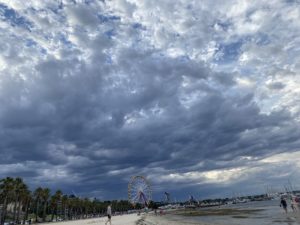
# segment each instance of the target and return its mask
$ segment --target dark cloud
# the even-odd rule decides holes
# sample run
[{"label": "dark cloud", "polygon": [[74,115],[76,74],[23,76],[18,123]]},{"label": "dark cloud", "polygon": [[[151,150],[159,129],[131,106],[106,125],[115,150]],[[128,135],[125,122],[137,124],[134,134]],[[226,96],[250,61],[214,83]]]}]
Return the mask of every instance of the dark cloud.
[{"label": "dark cloud", "polygon": [[[252,193],[256,191],[252,179],[262,180],[261,170],[270,175],[269,183],[275,183],[279,180],[272,177],[274,166],[262,161],[284,152],[293,154],[298,150],[300,133],[296,109],[284,106],[287,93],[282,92],[278,101],[274,101],[273,91],[292,88],[294,84],[278,80],[270,83],[268,71],[274,73],[275,65],[268,61],[269,71],[261,66],[259,49],[253,46],[256,39],[246,38],[233,29],[240,24],[236,19],[244,16],[221,7],[225,19],[219,23],[232,25],[225,31],[212,28],[213,22],[218,20],[214,11],[200,24],[194,11],[199,5],[182,7],[180,1],[176,4],[161,4],[161,24],[144,12],[147,7],[152,7],[150,3],[129,3],[124,0],[114,6],[96,1],[66,5],[55,12],[50,9],[54,6],[41,3],[29,14],[26,6],[14,5],[8,6],[32,22],[32,33],[12,27],[1,27],[3,43],[11,43],[3,46],[0,61],[0,150],[1,176],[23,176],[31,186],[48,185],[52,188],[59,188],[70,193],[74,191],[79,194],[104,198],[126,198],[127,183],[132,175],[143,174],[152,181],[157,199],[164,190],[169,190],[181,200],[191,193],[199,197],[231,195],[227,189],[238,190],[238,185],[248,185],[244,192]],[[294,69],[294,61],[282,58],[280,51],[273,51],[272,40],[268,37],[269,42],[264,44],[264,48],[272,53],[277,67]],[[258,64],[257,72],[249,75],[249,64]],[[41,21],[41,17],[53,23],[49,28]],[[173,6],[178,15],[170,14],[168,8]],[[29,36],[35,44],[26,46]],[[259,14],[252,20],[259,20]],[[256,62],[251,56],[257,55]],[[144,20],[140,13],[149,19]],[[250,21],[244,21],[248,27]]]}]

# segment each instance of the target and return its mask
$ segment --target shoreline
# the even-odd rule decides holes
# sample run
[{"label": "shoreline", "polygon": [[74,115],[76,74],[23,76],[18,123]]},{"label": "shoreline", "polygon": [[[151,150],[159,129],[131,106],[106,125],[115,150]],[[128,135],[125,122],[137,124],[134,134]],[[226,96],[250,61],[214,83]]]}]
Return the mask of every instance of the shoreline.
[{"label": "shoreline", "polygon": [[231,224],[238,225],[246,224],[250,225],[263,224],[261,225],[274,224],[282,225],[287,224],[296,225],[300,224],[300,211],[290,211],[286,213],[281,209],[273,205],[272,207],[264,206],[247,207],[241,206],[237,208],[226,209],[214,209],[194,211],[192,214],[188,212],[184,213],[177,211],[177,213],[171,212],[164,215],[156,215],[153,213],[143,214],[137,224],[138,225],[217,225],[227,225]]}]

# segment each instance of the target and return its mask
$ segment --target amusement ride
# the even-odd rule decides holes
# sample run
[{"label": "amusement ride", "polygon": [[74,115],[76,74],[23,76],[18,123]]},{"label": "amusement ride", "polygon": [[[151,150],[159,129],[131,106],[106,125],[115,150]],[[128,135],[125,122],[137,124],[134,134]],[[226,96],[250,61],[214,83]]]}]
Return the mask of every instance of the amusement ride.
[{"label": "amusement ride", "polygon": [[139,176],[133,176],[130,181],[128,185],[128,196],[129,202],[135,206],[136,204],[140,204],[146,207],[148,206],[151,200],[152,196],[152,192],[150,184],[148,180],[143,176],[137,175]]}]

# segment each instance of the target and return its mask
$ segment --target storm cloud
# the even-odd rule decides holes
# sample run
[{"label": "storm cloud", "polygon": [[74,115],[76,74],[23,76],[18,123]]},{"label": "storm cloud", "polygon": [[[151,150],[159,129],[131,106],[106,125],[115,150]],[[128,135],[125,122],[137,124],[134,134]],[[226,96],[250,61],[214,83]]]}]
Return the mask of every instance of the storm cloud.
[{"label": "storm cloud", "polygon": [[300,142],[299,111],[300,91],[299,87],[300,63],[300,4],[296,1],[187,1],[179,0],[147,1],[130,0],[102,1],[38,1],[2,0],[0,4],[0,140],[0,176],[22,176],[33,188],[41,184],[70,193],[74,191],[83,196],[90,196],[106,199],[126,198],[127,184],[131,176],[141,174],[152,182],[155,198],[159,201],[165,190],[184,200],[190,194],[200,197],[231,195],[233,191],[239,192],[242,184],[245,194],[263,192],[266,185],[274,186],[280,190],[288,179],[299,188],[299,150]]}]

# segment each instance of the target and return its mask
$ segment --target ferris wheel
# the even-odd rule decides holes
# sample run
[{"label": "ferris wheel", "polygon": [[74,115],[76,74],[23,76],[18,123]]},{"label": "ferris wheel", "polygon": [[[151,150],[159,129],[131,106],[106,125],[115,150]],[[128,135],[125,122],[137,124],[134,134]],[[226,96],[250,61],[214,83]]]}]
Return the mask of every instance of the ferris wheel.
[{"label": "ferris wheel", "polygon": [[128,185],[128,194],[129,202],[133,204],[134,205],[138,204],[138,203],[143,205],[146,206],[148,205],[151,199],[152,195],[150,184],[145,177],[141,176],[133,176],[130,181]]}]

